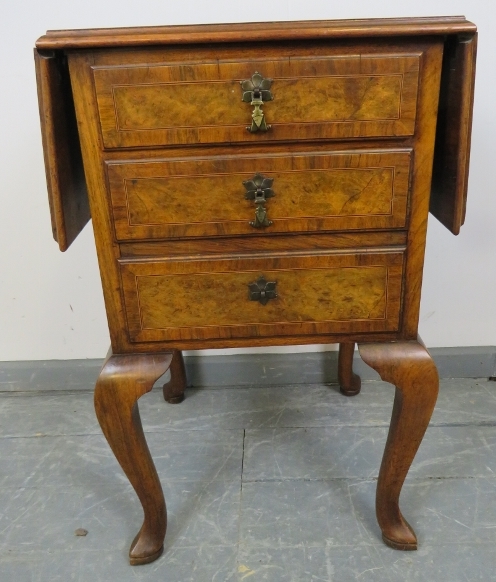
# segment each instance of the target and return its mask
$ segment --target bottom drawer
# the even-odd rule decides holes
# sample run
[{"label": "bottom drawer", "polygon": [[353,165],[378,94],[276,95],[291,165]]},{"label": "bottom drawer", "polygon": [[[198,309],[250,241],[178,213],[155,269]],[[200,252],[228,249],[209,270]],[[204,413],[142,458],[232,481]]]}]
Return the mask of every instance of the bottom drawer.
[{"label": "bottom drawer", "polygon": [[129,335],[132,342],[193,340],[349,333],[397,331],[399,327],[404,254],[402,250],[395,249],[390,251],[355,253],[286,254],[282,256],[212,257],[191,260],[163,259],[121,260],[120,265]]}]

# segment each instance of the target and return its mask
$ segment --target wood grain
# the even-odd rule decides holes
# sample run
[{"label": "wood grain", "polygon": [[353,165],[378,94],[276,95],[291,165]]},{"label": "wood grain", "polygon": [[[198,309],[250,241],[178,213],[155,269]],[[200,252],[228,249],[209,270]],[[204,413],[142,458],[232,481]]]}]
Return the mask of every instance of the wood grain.
[{"label": "wood grain", "polygon": [[[144,524],[130,548],[131,563],[146,563],[160,556],[166,524],[165,502],[143,433],[136,401],[170,365],[171,381],[163,387],[165,400],[180,401],[186,383],[181,349],[283,345],[340,342],[339,379],[343,393],[358,393],[359,380],[352,370],[354,342],[358,342],[363,359],[397,387],[390,431],[378,480],[377,516],[386,543],[398,549],[416,549],[416,536],[401,514],[398,503],[402,485],[432,413],[439,385],[435,368],[417,333],[432,167],[435,158],[433,210],[455,232],[464,218],[475,55],[475,26],[462,17],[222,25],[49,32],[36,46],[55,51],[36,55],[43,137],[55,229],[63,249],[82,227],[85,212],[72,210],[74,228],[69,236],[63,198],[75,181],[70,149],[81,147],[113,352],[96,383],[95,406],[103,431],[144,506]],[[273,100],[263,106],[270,132],[253,134],[245,130],[251,119],[251,105],[242,102],[239,81],[258,71],[272,79]],[[242,182],[258,171],[274,179],[275,196],[265,203],[273,226],[261,232],[249,227],[254,205],[245,200]],[[276,282],[277,296],[264,305],[250,299],[247,287],[261,276]],[[78,124],[75,132],[72,95]]]},{"label": "wood grain", "polygon": [[353,396],[359,393],[361,389],[361,380],[359,376],[353,372],[353,359],[355,346],[355,342],[344,342],[339,344],[338,365],[338,381],[341,393],[347,396]]},{"label": "wood grain", "polygon": [[386,150],[374,152],[363,150],[336,153],[312,152],[304,153],[290,150],[285,154],[273,155],[241,156],[183,159],[170,159],[134,162],[108,162],[107,169],[117,240],[124,240],[243,234],[253,234],[254,202],[246,199],[243,181],[252,179],[257,171],[274,180],[273,187],[275,197],[267,201],[268,215],[273,224],[265,230],[269,233],[328,230],[401,228],[406,226],[408,201],[411,151]]},{"label": "wood grain", "polygon": [[90,216],[88,197],[72,95],[66,60],[63,55],[51,53],[45,54],[35,50],[34,54],[37,78],[38,98],[46,176],[53,235],[61,251],[67,250],[89,220]]},{"label": "wood grain", "polygon": [[137,494],[143,507],[144,521],[142,526],[130,547],[129,556],[131,565],[148,563],[158,558],[162,552],[167,523],[166,507],[160,482],[144,436],[137,401],[143,395],[151,390],[155,381],[166,372],[171,362],[171,354],[112,356],[105,362],[95,387],[95,408],[98,420],[105,436],[117,459]]},{"label": "wood grain", "polygon": [[185,397],[185,391],[187,384],[186,373],[183,356],[181,350],[173,350],[172,355],[172,361],[170,367],[170,380],[163,385],[163,396],[166,401],[171,404],[176,404],[182,402]]},{"label": "wood grain", "polygon": [[[359,255],[278,256],[246,259],[231,258],[196,261],[164,261],[120,262],[130,336],[132,341],[225,338],[260,336],[278,336],[294,333],[335,333],[341,331],[391,331],[397,329],[400,308],[403,254],[397,251]],[[276,281],[278,297],[264,306],[249,300],[248,286],[262,275],[269,281]]]},{"label": "wood grain", "polygon": [[[122,284],[116,262],[122,250],[115,241],[114,218],[109,212],[108,195],[108,184],[102,165],[108,155],[102,152],[101,135],[98,131],[98,110],[92,86],[93,71],[98,69],[103,61],[116,65],[119,57],[117,52],[90,53],[70,54],[72,82],[79,97],[81,112],[79,116],[82,142],[88,153],[85,160],[87,179],[92,180],[92,208],[101,225],[94,230],[100,241],[97,246],[101,259],[101,270],[114,350],[122,353],[152,349],[176,347],[183,349],[193,344],[198,345],[195,340],[180,338],[181,346],[170,345],[174,340],[163,336],[149,340],[142,339],[142,345],[130,340],[128,332],[129,325],[122,299],[115,291]],[[420,41],[405,40],[400,50],[397,38],[391,45],[395,55],[399,50],[422,53],[422,68],[419,74],[419,86],[418,111],[416,115],[417,130],[413,139],[408,138],[408,146],[415,150],[411,167],[410,214],[407,235],[408,245],[400,325],[396,330],[397,336],[409,339],[417,332],[427,209],[430,186],[430,165],[432,161],[443,41],[425,38]],[[143,253],[146,249],[150,254],[159,257],[163,249],[168,254],[167,245],[153,247],[140,239],[138,246],[126,248],[132,253]],[[244,337],[217,337],[205,340],[205,347],[213,347],[212,342],[221,345],[246,345]],[[379,57],[384,56],[384,44],[371,41],[370,45],[359,42],[359,50],[366,54],[370,52]],[[342,46],[328,48],[325,46],[316,54],[319,59],[324,56],[323,51],[329,50],[333,59],[340,54],[345,54],[345,62],[353,51],[349,46],[346,52]],[[278,246],[273,237],[267,237],[263,240],[252,235],[257,243],[256,251]],[[217,245],[210,239],[203,239],[206,251],[212,252],[216,247],[221,254],[230,253],[229,248]],[[266,59],[274,58],[279,49],[286,59],[291,48],[271,47],[272,55],[261,55]],[[285,335],[277,336],[277,342],[296,343],[294,330]],[[172,51],[177,62],[184,62],[184,51],[194,54],[190,48]],[[329,341],[329,337],[338,338],[344,329],[336,329],[322,340]],[[191,243],[185,240],[178,246],[169,248],[173,254],[175,249],[192,247]],[[134,64],[142,65],[141,51],[135,51]],[[298,46],[298,53],[305,57],[312,57],[306,52]],[[364,333],[363,329],[354,331],[347,326],[346,333]],[[311,331],[304,337],[318,337],[318,332]],[[114,152],[111,163],[119,163],[119,157]],[[224,48],[221,57],[226,59],[230,49]],[[137,152],[134,157],[142,160],[143,154]],[[234,247],[241,248],[243,244],[237,241]],[[194,148],[201,158],[201,148]],[[147,54],[158,54],[156,48]],[[262,152],[262,143],[255,145]],[[295,238],[295,246],[301,244]],[[257,342],[263,342],[263,338],[257,338]],[[126,155],[128,162],[133,159]],[[221,233],[224,238],[229,233]],[[129,56],[126,52],[126,63]]]},{"label": "wood grain", "polygon": [[459,234],[460,229],[464,222],[466,206],[470,157],[471,134],[475,78],[477,43],[477,35],[450,38],[445,47],[440,96],[440,107],[437,127],[432,190],[430,202],[430,212],[447,228],[455,235]]},{"label": "wood grain", "polygon": [[[414,130],[420,60],[419,54],[404,53],[383,55],[372,54],[327,56],[319,59],[294,50],[290,58],[268,57],[276,52],[273,47],[253,47],[249,59],[237,58],[234,50],[228,61],[218,58],[209,64],[210,53],[197,52],[193,64],[185,53],[185,61],[168,64],[134,63],[130,66],[97,66],[93,72],[104,143],[106,148],[116,148],[174,144],[268,141],[287,139],[349,138],[412,135]],[[250,78],[257,69],[263,76],[272,78],[273,99],[262,107],[271,130],[252,134],[245,129],[251,122],[252,106],[241,101],[241,80]]]},{"label": "wood grain", "polygon": [[321,39],[327,42],[332,39],[349,38],[382,38],[386,40],[390,37],[457,34],[467,32],[475,32],[476,27],[463,16],[445,16],[439,17],[363,19],[289,22],[266,22],[173,26],[112,28],[48,31],[46,35],[38,39],[36,46],[41,49],[70,49],[98,47],[128,47],[132,46],[192,44],[242,42],[252,43],[280,40],[288,40],[294,42],[300,40]]},{"label": "wood grain", "polygon": [[265,229],[262,234],[254,228],[251,236],[237,237],[195,238],[164,241],[121,243],[119,246],[121,257],[161,257],[180,257],[188,259],[215,255],[219,257],[234,254],[247,257],[259,254],[294,252],[310,252],[333,251],[350,253],[372,249],[376,251],[396,247],[404,248],[406,243],[407,235],[404,231],[353,232],[353,231],[333,233],[305,233],[305,237],[291,234],[277,235],[272,235]]},{"label": "wood grain", "polygon": [[405,550],[417,550],[417,538],[412,528],[403,517],[399,507],[399,498],[404,481],[430,420],[437,398],[439,382],[436,366],[419,338],[418,341],[376,344],[378,343],[359,344],[360,355],[364,361],[378,372],[383,380],[392,383],[396,388],[390,428],[378,479],[376,499],[376,514],[386,544],[396,549]]},{"label": "wood grain", "polygon": [[84,52],[70,55],[69,60],[70,77],[74,95],[74,100],[86,180],[87,184],[100,274],[113,353],[117,354],[125,352],[124,346],[127,342],[127,323],[125,319],[121,296],[119,291],[120,279],[117,263],[120,253],[113,237],[113,226],[107,201],[107,189],[103,164],[102,147],[98,125],[98,120],[91,77],[92,55]]},{"label": "wood grain", "polygon": [[423,53],[423,68],[425,73],[421,78],[418,106],[414,160],[412,174],[410,202],[411,206],[409,221],[406,265],[405,276],[405,291],[403,309],[402,335],[404,339],[416,340],[418,332],[418,327],[422,280],[432,173],[438,104],[442,63],[443,43],[437,42]]}]

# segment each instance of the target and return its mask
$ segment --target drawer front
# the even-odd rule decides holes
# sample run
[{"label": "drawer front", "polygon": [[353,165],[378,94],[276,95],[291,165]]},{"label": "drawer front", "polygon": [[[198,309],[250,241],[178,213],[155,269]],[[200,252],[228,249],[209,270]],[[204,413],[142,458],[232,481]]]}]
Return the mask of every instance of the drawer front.
[{"label": "drawer front", "polygon": [[[117,240],[128,240],[204,236],[339,230],[404,228],[407,220],[409,177],[412,153],[408,150],[388,151],[357,151],[340,153],[318,152],[271,155],[219,156],[200,159],[169,159],[141,162],[131,161],[106,163]],[[258,174],[269,180],[260,186],[265,202],[255,203],[252,180]],[[260,207],[266,215],[265,223],[258,218]]]},{"label": "drawer front", "polygon": [[402,251],[395,250],[388,252],[371,252],[360,254],[340,254],[324,253],[316,255],[271,256],[247,258],[230,257],[183,261],[167,260],[121,261],[120,265],[130,341],[153,341],[192,340],[348,333],[395,331],[399,329],[402,280],[404,259]]},{"label": "drawer front", "polygon": [[[167,51],[163,50],[163,63],[139,63],[128,66],[94,66],[93,72],[104,144],[105,148],[117,148],[187,144],[244,142],[303,139],[341,139],[389,136],[409,136],[414,134],[420,63],[420,54],[361,54],[324,57],[296,56],[266,59],[260,50],[250,51],[261,58],[237,58],[234,52],[229,59],[212,60],[211,56],[203,61],[200,50],[195,55],[196,62],[167,62]],[[255,89],[259,86],[253,75],[257,72],[267,80],[262,87],[271,87],[262,94],[264,122],[271,128],[264,132],[264,126],[252,133],[246,129],[252,126],[252,114],[256,108],[250,101],[250,95],[243,97],[242,81],[253,81]]]}]

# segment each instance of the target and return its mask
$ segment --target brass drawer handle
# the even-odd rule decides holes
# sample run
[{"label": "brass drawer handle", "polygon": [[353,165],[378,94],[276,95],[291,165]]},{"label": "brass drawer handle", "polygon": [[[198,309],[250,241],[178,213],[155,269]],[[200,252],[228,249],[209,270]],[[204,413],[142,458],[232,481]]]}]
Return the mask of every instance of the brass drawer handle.
[{"label": "brass drawer handle", "polygon": [[272,190],[273,178],[269,178],[257,172],[251,180],[243,181],[243,185],[246,190],[245,199],[254,201],[256,207],[255,212],[255,221],[250,221],[250,225],[256,228],[260,228],[269,226],[273,223],[267,218],[267,211],[264,205],[267,199],[275,195],[274,191]]},{"label": "brass drawer handle", "polygon": [[261,108],[264,102],[273,100],[273,96],[270,90],[273,80],[268,78],[264,78],[260,73],[255,72],[250,79],[241,81],[242,95],[242,101],[250,103],[254,108],[252,114],[252,121],[251,126],[247,126],[247,130],[253,133],[260,131],[268,131],[271,126],[266,124],[264,113]]},{"label": "brass drawer handle", "polygon": [[266,305],[269,300],[277,298],[277,294],[276,289],[277,282],[267,282],[262,275],[257,281],[249,284],[249,297],[251,301],[259,301],[262,305]]}]

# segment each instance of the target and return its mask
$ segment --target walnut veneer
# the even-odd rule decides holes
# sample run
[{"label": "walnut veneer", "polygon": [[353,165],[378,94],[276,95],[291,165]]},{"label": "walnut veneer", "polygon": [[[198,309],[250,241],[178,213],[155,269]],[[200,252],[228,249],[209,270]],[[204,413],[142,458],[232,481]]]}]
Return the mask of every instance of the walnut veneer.
[{"label": "walnut veneer", "polygon": [[137,401],[170,366],[171,379],[164,387],[164,398],[174,404],[184,399],[185,375],[181,349],[340,342],[339,381],[344,395],[358,394],[361,380],[351,370],[356,341],[363,359],[397,387],[391,426],[378,481],[376,514],[386,543],[397,549],[416,549],[416,536],[398,509],[401,487],[429,421],[438,391],[437,371],[417,332],[428,209],[456,235],[464,219],[469,157],[477,29],[462,17],[428,18],[50,31],[36,42],[35,56],[44,151],[53,231],[62,251],[66,250],[92,215],[112,347],[95,388],[95,408],[103,431],[144,507],[144,522],[130,548],[131,564],[149,563],[161,554],[166,527],[165,499],[142,430]]}]

